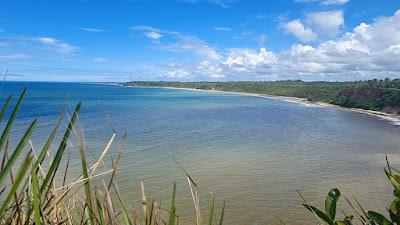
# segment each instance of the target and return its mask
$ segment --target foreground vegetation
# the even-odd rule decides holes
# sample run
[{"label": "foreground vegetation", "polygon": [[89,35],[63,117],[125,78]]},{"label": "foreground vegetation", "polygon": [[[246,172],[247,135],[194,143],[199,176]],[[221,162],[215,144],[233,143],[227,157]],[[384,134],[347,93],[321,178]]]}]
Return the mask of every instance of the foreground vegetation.
[{"label": "foreground vegetation", "polygon": [[[113,143],[116,133],[113,134],[97,160],[91,165],[86,161],[85,154],[86,150],[82,132],[78,125],[78,116],[81,106],[81,102],[77,105],[70,119],[61,141],[55,151],[50,150],[63,120],[64,114],[62,114],[42,149],[38,152],[31,143],[30,138],[37,124],[37,119],[32,122],[13,151],[9,151],[9,136],[15,120],[27,90],[25,89],[19,98],[7,122],[0,137],[0,149],[2,153],[2,160],[0,168],[0,224],[22,224],[26,225],[33,224],[88,224],[93,225],[124,224],[129,225],[136,224],[147,225],[166,224],[171,225],[180,224],[179,216],[176,211],[175,201],[176,197],[176,183],[173,187],[170,206],[166,208],[161,207],[161,203],[153,199],[145,192],[143,183],[141,186],[141,203],[135,208],[130,208],[123,200],[119,191],[116,179],[116,174],[124,143],[121,144],[120,150],[112,162],[112,168],[103,172],[97,172]],[[65,167],[61,168],[67,146],[71,141],[73,135],[77,136],[78,142],[77,150],[81,158],[81,174],[70,182],[66,182],[70,172],[68,155]],[[197,185],[186,172],[195,208],[196,225],[202,224],[199,202],[199,195]],[[224,216],[225,202],[222,207],[221,215],[215,215],[215,196],[212,200],[206,223],[210,225],[216,222],[222,225]],[[1,122],[11,102],[12,97],[10,95],[6,100],[0,113],[0,122]],[[94,186],[93,179],[97,177],[102,177],[102,186]],[[47,160],[49,165],[45,165]],[[55,154],[51,157],[51,153]]]},{"label": "foreground vegetation", "polygon": [[[113,224],[170,225],[181,224],[179,215],[176,210],[176,183],[173,187],[170,206],[166,208],[161,207],[161,203],[153,199],[145,193],[143,184],[141,184],[141,202],[134,208],[129,207],[123,200],[119,191],[116,176],[119,161],[125,145],[122,143],[110,169],[103,172],[97,171],[105,158],[114,140],[116,133],[112,135],[96,161],[90,166],[85,157],[86,150],[81,128],[79,130],[79,113],[81,106],[80,102],[76,107],[68,123],[58,147],[51,151],[57,133],[63,122],[64,112],[60,117],[42,149],[38,151],[34,147],[30,139],[38,120],[32,122],[12,151],[9,150],[10,133],[27,90],[25,89],[16,103],[7,122],[1,123],[6,114],[12,100],[11,95],[6,99],[0,114],[0,123],[4,126],[0,138],[0,150],[2,154],[0,169],[0,224],[36,224],[87,224],[94,225]],[[311,204],[298,192],[304,203],[304,207],[318,218],[320,224],[339,225],[363,224],[370,225],[389,225],[400,224],[400,172],[388,164],[384,171],[394,188],[394,199],[388,208],[388,218],[381,214],[371,211],[366,211],[356,199],[352,203],[349,199],[345,198],[353,211],[347,213],[343,212],[343,219],[337,219],[337,203],[341,195],[340,191],[336,188],[331,190],[326,198],[324,210],[319,209]],[[181,168],[186,175],[193,200],[195,220],[192,224],[199,225],[206,224],[210,225],[217,224],[222,225],[224,220],[225,203],[223,203],[220,215],[215,215],[216,202],[213,196],[205,224],[200,211],[198,186],[186,171]],[[80,153],[81,165],[81,173],[69,183],[67,177],[70,173],[68,156],[65,166],[61,167],[67,147],[74,134],[79,142],[76,150]],[[97,177],[102,178],[102,185],[96,186],[92,180]],[[284,225],[285,218],[277,218]],[[290,217],[290,211],[286,216]]]},{"label": "foreground vegetation", "polygon": [[400,113],[400,79],[389,80],[388,78],[384,80],[376,80],[345,82],[306,82],[298,80],[278,81],[273,82],[265,81],[227,82],[165,82],[143,81],[134,81],[125,83],[126,86],[159,87],[167,87],[186,88],[206,90],[214,90],[230,92],[243,92],[279,96],[303,98],[312,101],[317,101],[347,107],[367,109],[371,110],[384,111],[390,113]]}]

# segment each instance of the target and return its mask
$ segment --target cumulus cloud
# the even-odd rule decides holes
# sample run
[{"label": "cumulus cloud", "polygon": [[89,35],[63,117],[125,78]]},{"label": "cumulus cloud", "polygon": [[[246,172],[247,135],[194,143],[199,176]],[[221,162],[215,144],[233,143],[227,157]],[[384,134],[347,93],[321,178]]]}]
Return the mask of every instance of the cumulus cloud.
[{"label": "cumulus cloud", "polygon": [[[361,23],[350,32],[345,33],[338,38],[324,41],[314,46],[306,44],[296,44],[283,52],[273,52],[265,48],[257,50],[246,48],[238,48],[228,49],[220,55],[219,60],[204,60],[192,65],[180,65],[178,70],[174,67],[175,71],[181,71],[180,76],[187,76],[193,79],[203,80],[207,79],[234,80],[258,80],[262,79],[271,80],[292,79],[315,80],[348,80],[393,77],[397,77],[400,73],[400,9],[393,16],[377,18],[372,24]],[[177,78],[178,72],[170,74]],[[166,72],[169,68],[164,68]]]},{"label": "cumulus cloud", "polygon": [[288,22],[286,22],[283,26],[286,32],[293,35],[303,42],[306,43],[318,40],[316,39],[330,38],[334,37],[339,34],[340,30],[344,23],[343,11],[339,10],[335,10],[331,11],[324,11],[309,13],[306,16],[305,22],[303,22],[299,19],[292,20]]},{"label": "cumulus cloud", "polygon": [[321,35],[328,36],[334,36],[338,34],[341,27],[342,26],[344,25],[344,21],[343,12],[339,10],[336,10],[332,11],[327,11],[311,13],[307,14],[307,22],[312,25],[314,25],[317,33]]},{"label": "cumulus cloud", "polygon": [[284,27],[287,33],[289,33],[293,35],[299,39],[304,42],[310,42],[316,40],[317,36],[316,33],[313,32],[311,28],[308,28],[304,26],[302,22],[298,19],[287,22],[284,26]]}]

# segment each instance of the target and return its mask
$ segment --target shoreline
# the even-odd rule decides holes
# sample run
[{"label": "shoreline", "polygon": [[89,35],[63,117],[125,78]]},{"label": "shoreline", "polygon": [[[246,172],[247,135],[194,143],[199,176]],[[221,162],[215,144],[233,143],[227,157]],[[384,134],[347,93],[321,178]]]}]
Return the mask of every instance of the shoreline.
[{"label": "shoreline", "polygon": [[150,88],[158,88],[171,89],[192,91],[207,92],[211,93],[230,94],[244,96],[259,97],[263,98],[280,100],[288,102],[306,105],[310,105],[320,107],[332,108],[345,111],[358,113],[373,116],[378,117],[383,120],[389,121],[392,124],[396,126],[400,126],[400,115],[392,114],[384,112],[357,108],[348,108],[328,103],[322,102],[311,102],[304,98],[281,96],[254,93],[225,91],[215,90],[198,89],[192,88],[167,87],[159,87],[137,86],[131,86],[119,85],[123,87]]}]

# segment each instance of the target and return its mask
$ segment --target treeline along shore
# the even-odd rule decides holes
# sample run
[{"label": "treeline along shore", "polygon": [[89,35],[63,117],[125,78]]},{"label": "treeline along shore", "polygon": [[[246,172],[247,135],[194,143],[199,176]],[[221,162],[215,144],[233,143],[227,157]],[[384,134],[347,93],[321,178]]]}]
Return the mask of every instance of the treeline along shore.
[{"label": "treeline along shore", "polygon": [[182,82],[160,81],[133,81],[124,83],[124,86],[151,87],[165,87],[215,91],[230,92],[246,93],[287,97],[301,98],[311,102],[322,102],[348,108],[356,108],[383,112],[391,114],[400,115],[400,79],[392,79],[387,78],[383,80],[373,79],[375,80],[343,82],[333,82],[319,81],[309,82],[298,80],[274,81],[246,81],[224,82]]}]

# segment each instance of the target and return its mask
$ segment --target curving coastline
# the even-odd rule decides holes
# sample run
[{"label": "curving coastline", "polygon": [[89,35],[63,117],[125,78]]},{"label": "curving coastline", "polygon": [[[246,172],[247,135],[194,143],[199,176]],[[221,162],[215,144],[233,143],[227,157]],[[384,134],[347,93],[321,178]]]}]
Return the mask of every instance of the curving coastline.
[{"label": "curving coastline", "polygon": [[359,113],[368,115],[378,117],[383,120],[387,121],[396,126],[400,126],[400,115],[392,114],[379,111],[369,110],[357,108],[348,108],[344,107],[323,102],[316,102],[310,101],[304,98],[292,97],[272,95],[254,93],[242,92],[223,91],[217,90],[211,90],[190,88],[170,87],[157,87],[141,86],[123,85],[122,83],[121,87],[126,87],[130,88],[134,87],[139,88],[158,88],[171,89],[193,91],[206,92],[213,93],[232,94],[246,96],[258,97],[272,99],[276,99],[289,102],[301,104],[311,105],[321,107],[327,107],[346,111]]}]

